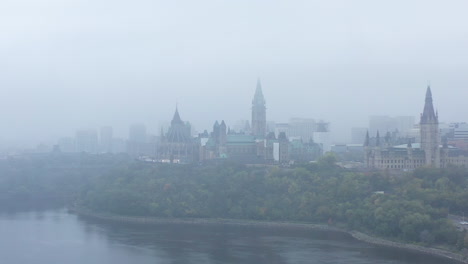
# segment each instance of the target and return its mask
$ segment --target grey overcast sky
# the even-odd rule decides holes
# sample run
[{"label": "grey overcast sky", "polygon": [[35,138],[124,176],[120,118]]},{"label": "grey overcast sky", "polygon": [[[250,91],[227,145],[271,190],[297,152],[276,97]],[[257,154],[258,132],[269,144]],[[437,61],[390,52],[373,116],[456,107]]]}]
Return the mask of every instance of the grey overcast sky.
[{"label": "grey overcast sky", "polygon": [[126,137],[130,123],[146,123],[149,132],[156,133],[159,125],[170,120],[177,101],[182,119],[192,122],[198,131],[211,127],[214,121],[224,119],[230,125],[241,119],[250,119],[250,106],[257,78],[261,78],[267,105],[267,119],[283,122],[294,116],[329,120],[337,141],[348,139],[351,126],[367,126],[369,115],[412,115],[418,117],[422,110],[426,84],[431,83],[435,105],[439,110],[441,121],[467,121],[468,79],[468,1],[464,0],[404,0],[382,1],[368,0],[286,1],[234,0],[230,1],[88,0],[1,0],[0,5],[0,143],[52,141],[62,136],[73,136],[76,129],[112,125],[117,136]]}]

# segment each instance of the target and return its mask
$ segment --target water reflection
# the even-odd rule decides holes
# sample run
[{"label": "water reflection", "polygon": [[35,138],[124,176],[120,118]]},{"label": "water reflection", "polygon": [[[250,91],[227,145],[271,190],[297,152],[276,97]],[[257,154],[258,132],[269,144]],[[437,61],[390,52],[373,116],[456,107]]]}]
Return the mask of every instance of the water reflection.
[{"label": "water reflection", "polygon": [[274,263],[282,264],[287,263],[397,263],[401,264],[416,263],[434,264],[453,263],[447,260],[404,251],[377,247],[356,241],[346,234],[331,232],[305,231],[300,229],[283,229],[218,225],[190,225],[172,224],[142,225],[120,224],[98,221],[69,214],[64,210],[49,210],[38,213],[37,211],[0,213],[0,248],[2,248],[2,263],[68,263],[72,264],[85,263],[111,263],[115,264],[132,263],[168,263],[172,264],[183,263],[245,263],[249,264]]},{"label": "water reflection", "polygon": [[266,227],[255,227],[216,225],[191,225],[173,224],[137,225],[117,223],[112,223],[85,218],[79,218],[85,224],[105,227],[109,240],[124,244],[148,248],[159,251],[155,255],[161,258],[170,259],[174,263],[330,263],[425,263],[429,264],[444,263],[455,263],[442,258],[424,255],[406,251],[374,246],[354,240],[350,235],[337,232],[321,231],[306,231],[294,228],[284,229],[277,229]]}]

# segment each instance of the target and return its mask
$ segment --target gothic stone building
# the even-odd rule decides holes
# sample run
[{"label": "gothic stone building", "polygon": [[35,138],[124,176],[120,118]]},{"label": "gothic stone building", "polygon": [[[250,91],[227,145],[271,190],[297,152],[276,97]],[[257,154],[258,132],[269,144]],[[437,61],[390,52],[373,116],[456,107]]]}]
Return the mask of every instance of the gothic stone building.
[{"label": "gothic stone building", "polygon": [[160,140],[159,144],[157,148],[157,157],[161,162],[174,163],[190,163],[198,161],[198,145],[195,139],[190,135],[191,125],[187,122],[183,122],[181,119],[177,108],[176,108],[171,124],[166,134],[162,130],[161,133]]},{"label": "gothic stone building", "polygon": [[438,113],[434,111],[431,89],[428,87],[426,93],[425,103],[423,111],[420,118],[420,127],[421,143],[410,143],[402,145],[392,146],[381,143],[378,131],[374,144],[371,144],[368,133],[367,133],[364,146],[365,148],[365,164],[368,168],[383,169],[407,169],[409,170],[425,166],[428,167],[441,168],[446,167],[450,164],[462,166],[468,166],[468,153],[462,151],[448,145],[445,140],[441,147],[441,140],[439,128]]},{"label": "gothic stone building", "polygon": [[245,163],[289,163],[289,142],[285,134],[279,135],[277,139],[273,133],[266,135],[266,102],[264,98],[260,81],[258,80],[252,104],[251,134],[231,131],[226,125],[223,120],[220,124],[217,120],[213,126],[213,130],[210,134],[206,131],[199,136],[200,144],[200,161],[203,161],[227,158]]}]

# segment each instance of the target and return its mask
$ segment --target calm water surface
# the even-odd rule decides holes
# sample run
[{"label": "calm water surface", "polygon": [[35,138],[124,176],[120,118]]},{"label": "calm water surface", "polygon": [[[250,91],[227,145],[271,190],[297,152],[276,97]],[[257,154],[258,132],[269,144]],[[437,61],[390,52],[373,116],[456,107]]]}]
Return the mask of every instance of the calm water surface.
[{"label": "calm water surface", "polygon": [[79,217],[64,210],[37,211],[0,213],[0,263],[17,264],[35,263],[100,264],[107,263],[118,264],[129,263],[133,264],[196,263],[245,263],[249,264],[300,263],[396,263],[400,264],[413,263],[436,264],[455,263],[444,259],[398,250],[382,248],[359,242],[344,234],[321,231],[307,231],[295,229],[281,230],[260,227],[206,226],[167,224],[144,226],[103,222]]}]

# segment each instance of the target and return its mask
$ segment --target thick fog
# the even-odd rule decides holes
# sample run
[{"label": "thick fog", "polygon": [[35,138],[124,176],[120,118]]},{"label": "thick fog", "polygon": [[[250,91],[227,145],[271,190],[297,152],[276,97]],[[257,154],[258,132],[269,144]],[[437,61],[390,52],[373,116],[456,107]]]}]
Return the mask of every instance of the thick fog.
[{"label": "thick fog", "polygon": [[410,115],[418,117],[422,110],[426,85],[431,84],[435,107],[439,109],[440,121],[468,121],[465,109],[468,96],[468,2],[464,0],[454,1],[374,1],[370,0],[352,1],[263,1],[251,0],[219,1],[99,0],[3,0],[0,4],[0,143],[25,142],[32,144],[55,141],[61,136],[73,136],[77,129],[113,126],[116,136],[126,137],[131,123],[145,123],[150,133],[157,134],[159,127],[170,121],[177,103],[182,120],[191,122],[198,131],[210,128],[215,120],[226,120],[228,126],[241,119],[250,120],[251,101],[254,94],[257,78],[261,79],[267,106],[267,119],[282,123],[293,117],[321,119],[330,122],[335,141],[347,140],[352,126],[367,127],[369,115]]}]

